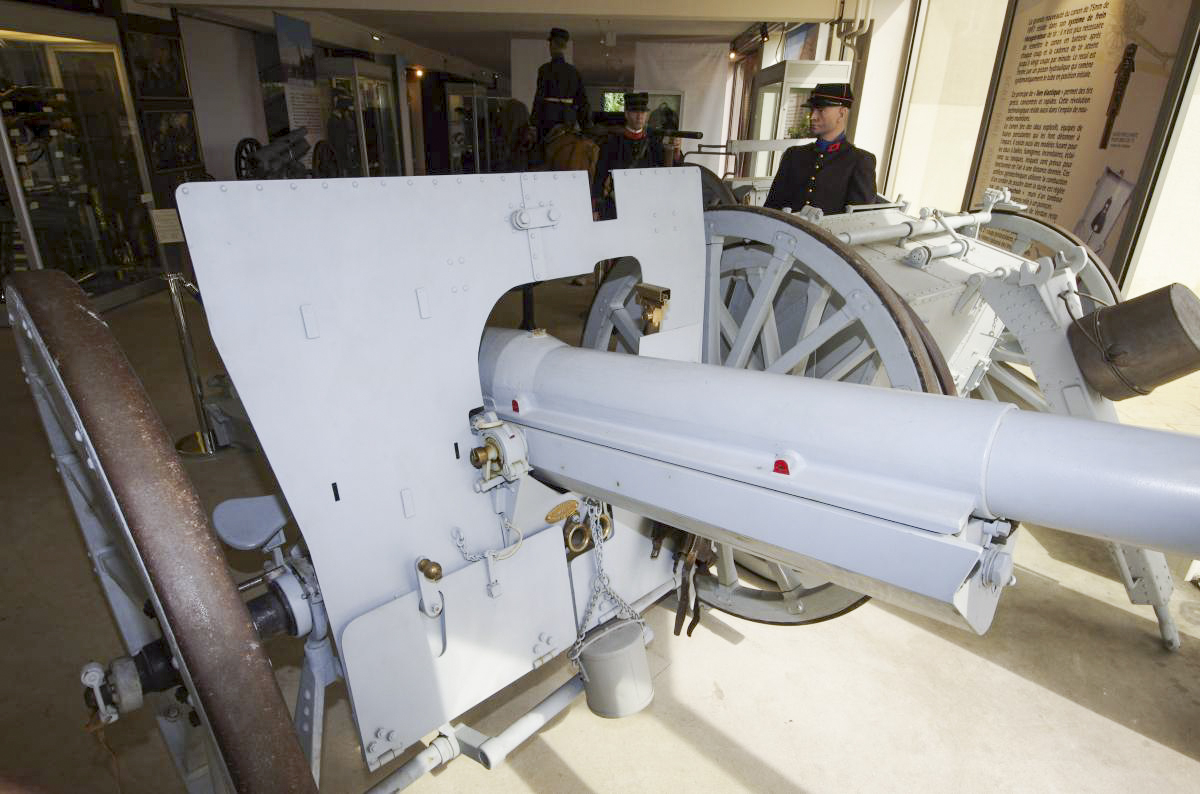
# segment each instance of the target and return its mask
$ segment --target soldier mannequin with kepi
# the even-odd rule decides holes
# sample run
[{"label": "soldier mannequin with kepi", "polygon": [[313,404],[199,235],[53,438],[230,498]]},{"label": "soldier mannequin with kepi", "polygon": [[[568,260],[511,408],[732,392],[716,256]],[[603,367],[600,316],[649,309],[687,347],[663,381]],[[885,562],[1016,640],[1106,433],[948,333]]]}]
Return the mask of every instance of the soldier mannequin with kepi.
[{"label": "soldier mannequin with kepi", "polygon": [[664,145],[663,137],[648,134],[646,127],[649,114],[647,92],[625,93],[625,128],[619,132],[609,134],[600,149],[593,185],[593,206],[600,219],[607,220],[616,217],[616,213],[611,176],[613,170],[673,165],[677,157],[677,148]]},{"label": "soldier mannequin with kepi", "polygon": [[590,126],[590,107],[584,91],[583,81],[577,69],[565,61],[565,51],[570,38],[568,32],[561,28],[552,28],[548,37],[551,60],[538,68],[537,86],[530,117],[530,124],[536,132],[538,142],[543,141],[548,133],[557,125],[578,123],[584,127]]},{"label": "soldier mannequin with kepi", "polygon": [[817,139],[814,143],[789,148],[785,151],[764,206],[773,209],[789,208],[796,212],[807,205],[817,207],[827,214],[842,213],[848,204],[870,204],[877,200],[875,172],[876,160],[874,155],[855,146],[846,140],[845,130],[853,96],[849,84],[817,84],[807,103],[810,109],[812,130]]}]

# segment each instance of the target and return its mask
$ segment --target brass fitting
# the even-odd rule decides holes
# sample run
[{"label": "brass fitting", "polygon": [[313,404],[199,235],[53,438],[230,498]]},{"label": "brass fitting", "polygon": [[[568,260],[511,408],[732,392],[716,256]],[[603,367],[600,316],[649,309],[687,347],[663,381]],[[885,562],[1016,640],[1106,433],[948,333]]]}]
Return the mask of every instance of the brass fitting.
[{"label": "brass fitting", "polygon": [[469,454],[469,459],[474,468],[481,469],[490,461],[494,461],[499,459],[499,450],[491,443],[485,443],[485,444],[472,449]]},{"label": "brass fitting", "polygon": [[439,581],[442,577],[442,566],[438,563],[428,559],[423,559],[419,561],[417,568],[427,579],[433,582]]}]

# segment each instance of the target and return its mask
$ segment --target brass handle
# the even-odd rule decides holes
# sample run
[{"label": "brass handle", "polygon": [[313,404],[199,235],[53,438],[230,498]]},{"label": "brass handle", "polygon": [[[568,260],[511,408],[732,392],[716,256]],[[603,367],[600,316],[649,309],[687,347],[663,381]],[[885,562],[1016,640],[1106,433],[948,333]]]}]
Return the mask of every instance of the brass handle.
[{"label": "brass handle", "polygon": [[418,562],[417,569],[428,579],[434,582],[439,581],[442,577],[442,566],[438,563],[428,559],[423,559]]}]

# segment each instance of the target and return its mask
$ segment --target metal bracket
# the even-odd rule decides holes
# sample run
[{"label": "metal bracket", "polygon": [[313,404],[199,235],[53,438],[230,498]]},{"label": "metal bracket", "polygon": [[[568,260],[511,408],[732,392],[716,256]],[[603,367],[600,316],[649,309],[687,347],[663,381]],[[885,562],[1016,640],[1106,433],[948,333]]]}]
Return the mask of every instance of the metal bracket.
[{"label": "metal bracket", "polygon": [[103,724],[111,724],[119,719],[119,713],[117,709],[106,702],[101,691],[101,687],[105,680],[104,668],[97,662],[86,663],[81,672],[81,682],[93,692],[97,709],[97,714]]},{"label": "metal bracket", "polygon": [[527,208],[523,207],[513,212],[511,218],[514,229],[525,230],[557,226],[562,214],[555,207],[539,207]]},{"label": "metal bracket", "polygon": [[488,578],[487,591],[490,598],[498,598],[501,593],[501,586],[497,576],[495,567],[497,562],[496,551],[492,550],[488,550],[484,555],[484,560]]},{"label": "metal bracket", "polygon": [[418,589],[420,593],[419,607],[422,613],[428,617],[435,618],[441,614],[444,606],[443,596],[436,586],[436,582],[440,577],[440,566],[437,566],[436,579],[430,573],[434,565],[426,557],[421,557],[414,563],[417,574]]}]

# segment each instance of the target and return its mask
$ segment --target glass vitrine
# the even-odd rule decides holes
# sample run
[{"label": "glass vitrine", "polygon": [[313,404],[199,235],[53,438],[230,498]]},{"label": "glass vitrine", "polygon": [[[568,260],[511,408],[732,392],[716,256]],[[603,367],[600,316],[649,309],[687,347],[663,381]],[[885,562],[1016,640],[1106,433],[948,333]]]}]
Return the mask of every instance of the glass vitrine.
[{"label": "glass vitrine", "polygon": [[55,268],[69,273],[93,295],[114,296],[103,304],[119,303],[122,289],[142,285],[161,274],[160,255],[144,198],[150,194],[148,174],[119,50],[115,44],[7,30],[0,31],[0,100],[5,178],[0,186],[0,277],[13,270],[38,267]]},{"label": "glass vitrine", "polygon": [[489,116],[488,98],[484,86],[474,83],[446,83],[446,112],[448,129],[451,173],[485,173],[490,171],[491,151],[491,137],[488,120]]},{"label": "glass vitrine", "polygon": [[401,174],[395,86],[391,67],[356,58],[327,58],[318,61],[318,74],[321,79],[322,103],[325,108],[326,127],[323,138],[332,146],[340,176],[396,176]]}]

